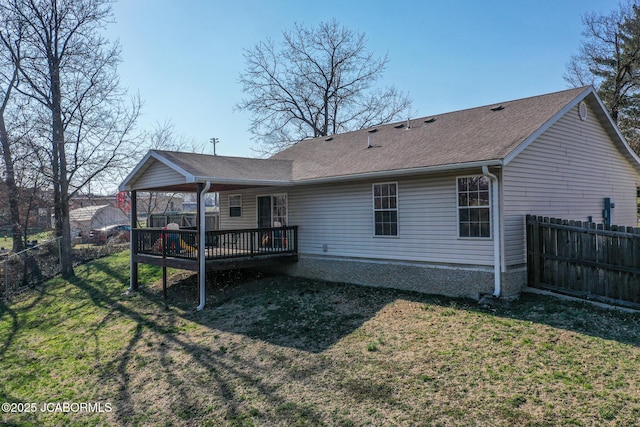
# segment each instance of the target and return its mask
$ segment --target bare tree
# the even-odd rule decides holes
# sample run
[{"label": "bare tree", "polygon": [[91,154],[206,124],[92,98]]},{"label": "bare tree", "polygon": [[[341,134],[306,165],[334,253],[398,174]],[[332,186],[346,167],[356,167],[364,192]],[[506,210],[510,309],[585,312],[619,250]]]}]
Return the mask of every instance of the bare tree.
[{"label": "bare tree", "polygon": [[0,26],[0,141],[4,164],[4,183],[7,189],[7,201],[9,208],[12,227],[13,252],[20,252],[24,247],[22,241],[21,221],[19,211],[19,200],[15,174],[13,149],[6,122],[9,106],[14,89],[18,82],[20,54],[21,28],[19,24],[10,20],[2,20]]},{"label": "bare tree", "polygon": [[640,153],[640,115],[640,5],[636,2],[628,1],[607,15],[598,15],[594,13],[584,14],[583,19],[584,29],[583,33],[584,39],[578,54],[572,57],[564,79],[574,86],[593,85],[605,104],[610,114],[634,149]]},{"label": "bare tree", "polygon": [[388,122],[407,114],[411,106],[410,98],[392,86],[379,90],[374,86],[380,78],[388,62],[387,56],[379,58],[367,50],[365,35],[351,31],[333,20],[308,28],[296,24],[292,32],[283,32],[283,40],[280,47],[270,40],[256,44],[253,48],[245,50],[246,70],[239,78],[247,97],[237,104],[236,109],[252,112],[253,118],[249,129],[266,152],[277,151],[300,140],[368,127],[376,124]]},{"label": "bare tree", "polygon": [[162,123],[158,122],[154,125],[153,129],[145,134],[144,138],[147,148],[157,150],[180,151],[196,153],[204,153],[207,147],[204,144],[193,139],[177,133],[174,125],[169,119]]},{"label": "bare tree", "polygon": [[56,233],[62,237],[62,276],[73,276],[69,214],[69,200],[80,188],[113,168],[130,165],[131,151],[124,149],[132,138],[141,104],[135,97],[129,106],[124,100],[125,92],[120,87],[116,71],[120,56],[118,44],[109,42],[99,34],[111,18],[111,0],[6,0],[0,7],[0,13],[20,23],[23,29],[22,56],[19,67],[21,83],[16,89],[37,103],[40,109],[39,114],[43,121],[39,138],[47,148],[47,169],[53,186]]}]

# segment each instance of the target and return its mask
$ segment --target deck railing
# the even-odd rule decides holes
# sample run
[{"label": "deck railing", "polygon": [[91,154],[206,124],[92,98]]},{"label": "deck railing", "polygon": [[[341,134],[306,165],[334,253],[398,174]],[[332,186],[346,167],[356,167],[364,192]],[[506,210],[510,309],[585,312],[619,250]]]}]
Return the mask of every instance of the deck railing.
[{"label": "deck railing", "polygon": [[[286,227],[251,229],[206,231],[205,240],[205,256],[207,260],[243,257],[253,257],[262,255],[296,253],[298,244],[297,226]],[[171,230],[159,228],[132,229],[132,237],[136,253],[141,254],[197,260],[198,248],[198,233],[194,230]]]}]

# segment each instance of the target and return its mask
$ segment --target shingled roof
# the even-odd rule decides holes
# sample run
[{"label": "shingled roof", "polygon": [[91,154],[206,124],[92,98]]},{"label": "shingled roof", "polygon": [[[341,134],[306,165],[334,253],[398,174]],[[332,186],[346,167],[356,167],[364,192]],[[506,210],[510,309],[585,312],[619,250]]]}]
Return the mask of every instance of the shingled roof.
[{"label": "shingled roof", "polygon": [[119,187],[122,191],[141,187],[137,182],[148,169],[158,176],[158,166],[172,171],[173,182],[163,187],[154,181],[155,188],[182,190],[190,189],[197,182],[211,181],[217,191],[246,186],[276,186],[332,180],[455,169],[506,164],[561,117],[583,100],[591,107],[617,146],[636,167],[640,169],[640,160],[625,142],[591,86],[587,86],[563,91],[394,123],[326,137],[304,140],[267,159],[258,159],[151,150]]},{"label": "shingled roof", "polygon": [[462,167],[466,164],[483,163],[493,161],[500,162],[566,108],[591,91],[591,87],[583,87],[554,93],[410,120],[331,136],[305,140],[273,156],[272,159],[293,161],[293,181],[382,172],[456,165]]},{"label": "shingled roof", "polygon": [[223,179],[235,182],[248,179],[267,182],[272,181],[288,181],[292,180],[291,171],[291,162],[287,160],[267,159],[221,156],[214,156],[206,154],[188,153],[158,150],[153,150],[160,156],[190,174],[197,181],[201,178],[214,178]]}]

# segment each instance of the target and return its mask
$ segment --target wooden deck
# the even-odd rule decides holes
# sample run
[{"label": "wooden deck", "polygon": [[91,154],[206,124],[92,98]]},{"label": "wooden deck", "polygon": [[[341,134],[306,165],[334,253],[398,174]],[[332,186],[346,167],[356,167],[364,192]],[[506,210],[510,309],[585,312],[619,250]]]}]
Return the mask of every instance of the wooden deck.
[{"label": "wooden deck", "polygon": [[[206,231],[204,252],[206,269],[210,271],[216,271],[240,268],[249,268],[283,262],[297,262],[297,226],[272,228],[213,231]],[[198,234],[196,230],[170,230],[155,228],[133,229],[131,235],[134,250],[132,254],[132,262],[196,271],[199,269]]]}]

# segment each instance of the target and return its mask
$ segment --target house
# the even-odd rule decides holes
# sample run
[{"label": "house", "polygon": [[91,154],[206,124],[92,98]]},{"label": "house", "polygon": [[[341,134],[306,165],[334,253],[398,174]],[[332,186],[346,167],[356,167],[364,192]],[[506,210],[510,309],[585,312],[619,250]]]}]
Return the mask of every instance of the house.
[{"label": "house", "polygon": [[127,224],[130,218],[122,210],[109,205],[101,205],[99,206],[88,206],[81,208],[74,209],[69,211],[69,217],[72,237],[83,237],[88,238],[90,230],[116,224]]},{"label": "house", "polygon": [[[157,191],[218,191],[220,195],[220,230],[261,229],[283,225],[295,227],[296,261],[278,267],[290,275],[477,298],[483,294],[505,297],[516,296],[526,284],[525,214],[531,214],[602,223],[605,198],[614,203],[608,220],[618,225],[637,225],[636,193],[640,180],[640,160],[621,135],[591,86],[379,126],[300,142],[266,160],[159,151],[150,151],[120,186],[122,191]],[[132,272],[137,261],[146,262],[132,256]],[[203,278],[207,269],[201,263],[200,274]],[[201,309],[205,302],[201,282]]]}]

